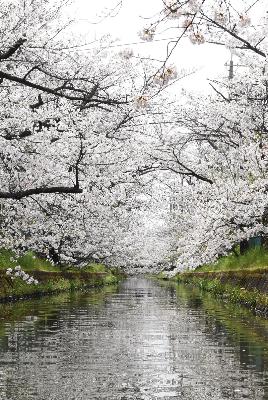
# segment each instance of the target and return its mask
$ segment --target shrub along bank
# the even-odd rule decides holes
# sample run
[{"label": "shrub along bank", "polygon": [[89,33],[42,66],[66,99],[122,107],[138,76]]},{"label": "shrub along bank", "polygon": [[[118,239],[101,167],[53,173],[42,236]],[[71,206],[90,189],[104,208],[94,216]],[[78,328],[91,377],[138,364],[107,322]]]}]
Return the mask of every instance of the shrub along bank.
[{"label": "shrub along bank", "polygon": [[[92,287],[96,287],[116,283],[119,281],[122,276],[119,271],[110,269],[102,264],[92,263],[81,269],[69,266],[61,267],[51,264],[49,261],[38,258],[33,253],[29,252],[16,260],[11,251],[4,250],[0,250],[0,301],[5,301],[16,300],[27,297],[38,296],[46,294]],[[15,269],[18,265],[33,278],[38,281],[38,284],[31,284],[19,277],[10,276],[6,274],[7,268]]]},{"label": "shrub along bank", "polygon": [[[226,301],[242,304],[251,309],[255,312],[268,318],[268,252],[261,248],[254,248],[242,255],[237,255],[231,254],[220,259],[215,263],[201,267],[192,272],[183,272],[178,274],[172,279],[178,282],[190,285],[197,286],[202,290],[210,292],[222,298]],[[163,273],[159,278],[163,277]]]}]

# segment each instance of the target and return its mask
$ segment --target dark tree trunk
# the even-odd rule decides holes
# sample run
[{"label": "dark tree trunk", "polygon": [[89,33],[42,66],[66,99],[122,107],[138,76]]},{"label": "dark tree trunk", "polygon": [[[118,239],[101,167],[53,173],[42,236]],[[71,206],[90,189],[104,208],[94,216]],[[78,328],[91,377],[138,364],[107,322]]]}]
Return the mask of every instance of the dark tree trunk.
[{"label": "dark tree trunk", "polygon": [[240,243],[240,254],[244,254],[249,248],[249,244],[248,240],[242,240]]},{"label": "dark tree trunk", "polygon": [[55,264],[59,265],[60,263],[60,258],[58,254],[54,248],[52,247],[50,247],[49,252],[49,256],[53,262]]},{"label": "dark tree trunk", "polygon": [[[264,212],[262,218],[262,223],[266,226],[268,226],[268,207],[266,206],[264,210]],[[267,249],[268,249],[268,236],[267,234],[263,234],[262,239],[262,243],[261,243],[264,248]]]}]

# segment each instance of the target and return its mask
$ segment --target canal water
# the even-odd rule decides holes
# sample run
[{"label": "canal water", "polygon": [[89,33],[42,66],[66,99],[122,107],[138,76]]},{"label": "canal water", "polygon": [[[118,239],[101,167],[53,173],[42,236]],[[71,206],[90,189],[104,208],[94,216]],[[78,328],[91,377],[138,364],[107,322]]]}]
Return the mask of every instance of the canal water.
[{"label": "canal water", "polygon": [[68,293],[10,304],[0,305],[0,400],[92,400],[96,399],[115,400],[151,400],[155,399],[212,400],[232,399],[268,400],[268,322],[239,307],[227,304],[197,290],[187,287],[161,283],[149,279],[130,277],[117,286],[77,293]]}]

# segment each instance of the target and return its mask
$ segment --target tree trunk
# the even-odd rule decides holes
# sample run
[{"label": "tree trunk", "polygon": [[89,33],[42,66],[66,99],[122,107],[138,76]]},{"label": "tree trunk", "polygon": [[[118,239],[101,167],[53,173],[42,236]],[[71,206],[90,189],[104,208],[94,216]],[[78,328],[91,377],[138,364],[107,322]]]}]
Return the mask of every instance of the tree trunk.
[{"label": "tree trunk", "polygon": [[240,243],[240,254],[244,254],[249,248],[249,244],[248,240],[242,240]]}]

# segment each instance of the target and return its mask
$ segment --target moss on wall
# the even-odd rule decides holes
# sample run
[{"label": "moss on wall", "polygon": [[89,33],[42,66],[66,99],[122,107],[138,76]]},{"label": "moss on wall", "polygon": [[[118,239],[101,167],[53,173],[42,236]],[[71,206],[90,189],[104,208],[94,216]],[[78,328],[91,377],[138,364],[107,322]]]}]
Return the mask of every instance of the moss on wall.
[{"label": "moss on wall", "polygon": [[[202,290],[212,293],[228,302],[239,303],[249,308],[256,313],[266,317],[268,317],[268,268],[266,269],[244,270],[213,272],[188,272],[177,274],[172,280],[181,283],[198,287]],[[164,277],[160,276],[161,280]]]},{"label": "moss on wall", "polygon": [[30,297],[70,290],[76,290],[84,288],[101,286],[118,282],[122,276],[119,274],[113,271],[106,270],[106,272],[67,271],[58,272],[40,271],[31,271],[32,276],[40,282],[36,285],[28,284],[21,279],[10,280],[12,279],[4,273],[6,271],[0,271],[0,301],[5,301],[18,300],[21,298]]}]

